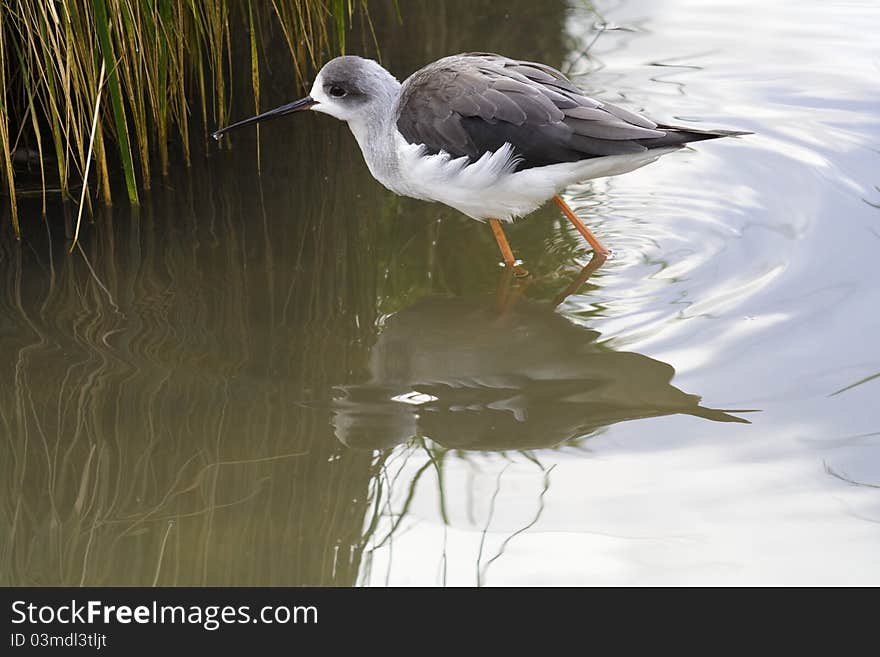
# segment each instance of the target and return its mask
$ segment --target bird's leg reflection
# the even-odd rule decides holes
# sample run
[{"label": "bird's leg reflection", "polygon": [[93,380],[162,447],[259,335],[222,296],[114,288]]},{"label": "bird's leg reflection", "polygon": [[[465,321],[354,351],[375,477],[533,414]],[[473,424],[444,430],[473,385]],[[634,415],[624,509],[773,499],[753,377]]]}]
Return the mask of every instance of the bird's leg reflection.
[{"label": "bird's leg reflection", "polygon": [[608,257],[595,250],[589,263],[585,266],[574,280],[561,292],[552,300],[551,304],[553,308],[557,307],[570,295],[574,293],[583,286],[593,273],[603,265],[606,261]]},{"label": "bird's leg reflection", "polygon": [[513,267],[505,267],[496,289],[496,308],[499,315],[503,315],[507,313],[516,301],[522,294],[529,281],[522,283],[518,281],[514,282],[517,275]]},{"label": "bird's leg reflection", "polygon": [[[499,315],[506,314],[523,294],[525,290],[534,279],[530,278],[521,281],[516,279],[515,270],[506,267],[501,276],[496,291],[496,307]],[[580,289],[595,271],[599,269],[606,261],[607,257],[595,251],[592,258],[569,284],[566,288],[553,298],[549,307],[552,310],[559,306],[566,298]]]},{"label": "bird's leg reflection", "polygon": [[511,267],[505,267],[499,279],[498,285],[496,289],[496,309],[499,314],[503,314],[509,309],[511,302],[511,284],[513,277],[513,272]]}]

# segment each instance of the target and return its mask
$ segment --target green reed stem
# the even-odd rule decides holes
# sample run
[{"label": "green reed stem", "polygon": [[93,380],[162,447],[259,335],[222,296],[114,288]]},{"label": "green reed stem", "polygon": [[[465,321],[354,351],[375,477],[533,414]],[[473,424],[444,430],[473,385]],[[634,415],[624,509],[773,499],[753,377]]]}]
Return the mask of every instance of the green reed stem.
[{"label": "green reed stem", "polygon": [[134,205],[138,205],[139,201],[133,161],[123,100],[122,90],[117,72],[117,66],[110,36],[110,27],[105,0],[92,0],[95,13],[95,25],[98,38],[105,65],[107,69],[107,82],[116,129],[116,136],[124,173],[129,200]]}]

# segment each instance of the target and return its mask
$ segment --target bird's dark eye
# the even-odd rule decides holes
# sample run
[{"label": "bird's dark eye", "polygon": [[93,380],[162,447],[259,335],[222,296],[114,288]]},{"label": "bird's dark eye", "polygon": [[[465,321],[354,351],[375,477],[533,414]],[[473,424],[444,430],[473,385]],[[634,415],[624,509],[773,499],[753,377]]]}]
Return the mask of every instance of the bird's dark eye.
[{"label": "bird's dark eye", "polygon": [[334,86],[329,87],[329,93],[331,97],[337,98],[341,98],[347,95],[348,92],[343,88],[339,86]]}]

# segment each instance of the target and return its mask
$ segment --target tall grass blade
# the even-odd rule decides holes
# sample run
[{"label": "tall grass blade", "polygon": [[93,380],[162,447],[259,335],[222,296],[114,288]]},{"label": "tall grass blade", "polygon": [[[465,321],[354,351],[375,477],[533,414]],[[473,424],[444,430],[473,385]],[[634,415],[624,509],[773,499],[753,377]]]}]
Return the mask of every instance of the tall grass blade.
[{"label": "tall grass blade", "polygon": [[339,49],[342,54],[345,54],[345,40],[346,32],[345,27],[346,9],[347,0],[334,0],[334,11],[333,11],[335,18],[338,43]]},{"label": "tall grass blade", "polygon": [[116,129],[116,137],[123,168],[129,200],[134,206],[139,204],[138,192],[123,100],[112,43],[110,37],[110,27],[105,0],[93,0],[93,5],[95,12],[95,26],[107,73],[108,87]]},{"label": "tall grass blade", "polygon": [[[44,213],[48,188],[56,185],[63,199],[69,196],[70,185],[89,184],[89,172],[95,167],[99,202],[109,205],[112,199],[110,171],[120,168],[130,203],[139,204],[139,188],[150,189],[152,167],[169,174],[171,146],[178,146],[187,167],[191,161],[191,137],[205,140],[213,127],[227,122],[233,103],[233,93],[247,79],[258,112],[265,86],[260,67],[287,67],[300,85],[329,57],[348,50],[355,12],[362,16],[361,31],[372,29],[366,0],[247,0],[48,0],[1,0],[0,15],[0,182],[9,193],[12,222],[17,234],[20,230],[17,195],[22,194],[15,148],[39,158]],[[101,69],[107,96],[95,122],[94,115]],[[279,61],[275,51],[280,43],[286,46],[290,64]],[[87,190],[79,195],[86,205],[94,202]],[[256,164],[261,167],[258,131]],[[57,183],[50,171],[57,168]]]},{"label": "tall grass blade", "polygon": [[[251,72],[252,76],[252,85],[254,100],[254,109],[256,115],[260,112],[260,84],[259,61],[257,43],[256,26],[254,20],[252,0],[248,0],[248,21],[250,41]],[[256,127],[256,149],[257,171],[261,173],[260,142],[260,128],[258,124]]]},{"label": "tall grass blade", "polygon": [[102,63],[98,83],[88,151],[84,169],[83,180],[74,236],[69,252],[73,251],[77,244],[81,224],[81,220],[88,186],[88,176],[91,162],[94,143],[98,127],[98,122],[101,100],[101,94],[103,86],[106,68],[106,63]]},{"label": "tall grass blade", "polygon": [[[4,98],[0,108],[0,145],[3,151],[3,163],[10,200],[10,209],[13,227],[16,237],[20,237],[20,228],[13,169],[11,158],[11,146],[9,138],[9,113],[7,103]],[[6,73],[6,53],[3,35],[5,31],[5,27],[2,15],[0,13],[0,82],[5,90],[7,86]]]}]

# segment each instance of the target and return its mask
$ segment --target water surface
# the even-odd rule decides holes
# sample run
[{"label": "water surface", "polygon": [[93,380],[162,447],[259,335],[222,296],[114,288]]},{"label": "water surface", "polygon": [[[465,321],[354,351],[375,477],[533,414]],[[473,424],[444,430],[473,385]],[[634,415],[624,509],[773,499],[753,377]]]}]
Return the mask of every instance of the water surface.
[{"label": "water surface", "polygon": [[[663,121],[751,130],[753,137],[699,143],[631,174],[572,187],[566,197],[617,256],[594,272],[581,238],[549,206],[509,229],[509,240],[532,274],[526,283],[504,279],[490,230],[442,207],[394,197],[371,179],[348,129],[321,115],[263,125],[258,176],[254,134],[243,133],[154,189],[138,212],[121,206],[97,214],[72,254],[67,254],[74,212],[56,201],[45,223],[34,206],[23,243],[0,239],[0,580],[5,584],[177,585],[420,584],[880,584],[880,346],[880,151],[879,14],[873,2],[671,2],[611,3],[401,3],[404,25],[379,8],[373,13],[384,64],[403,77],[427,61],[461,50],[492,50],[564,67],[587,90]],[[299,93],[277,74],[267,84],[266,107]],[[252,110],[241,93],[238,114]]]}]

